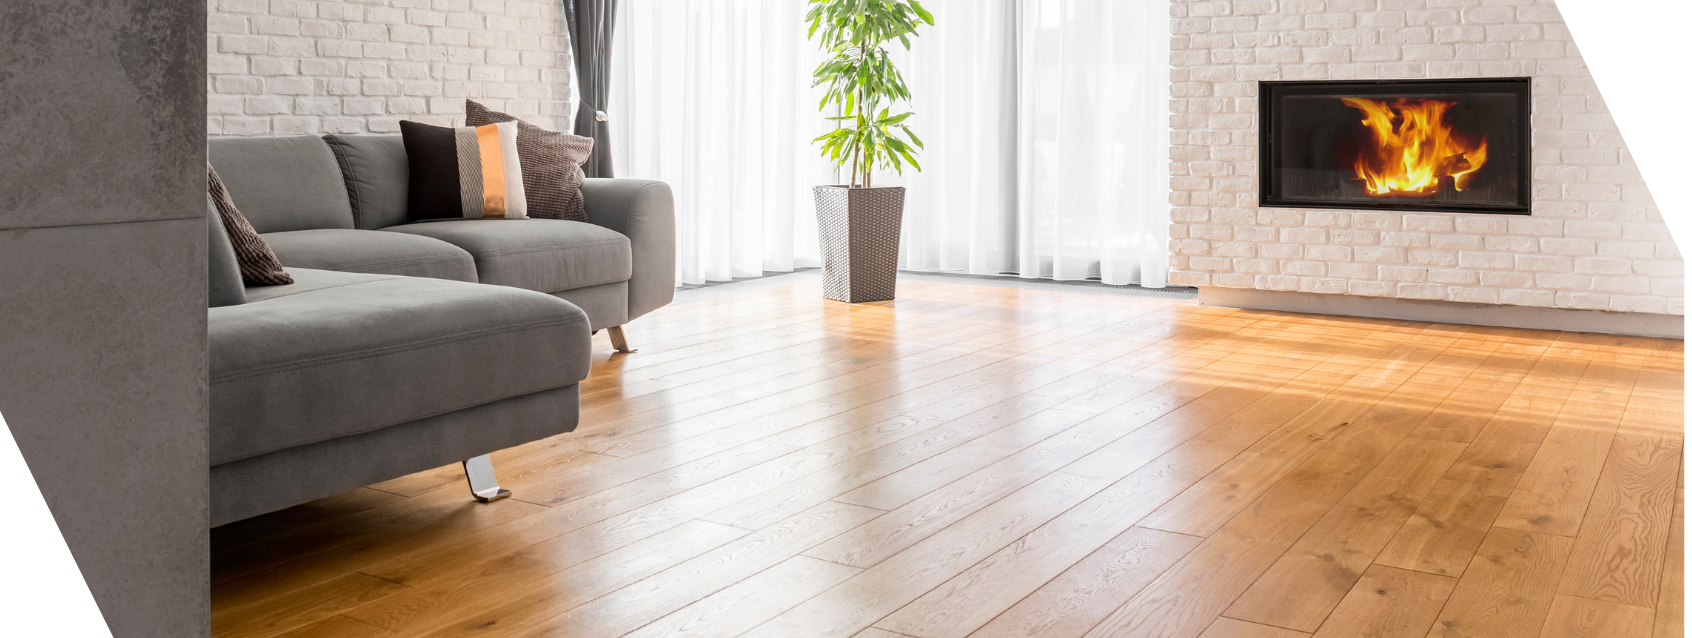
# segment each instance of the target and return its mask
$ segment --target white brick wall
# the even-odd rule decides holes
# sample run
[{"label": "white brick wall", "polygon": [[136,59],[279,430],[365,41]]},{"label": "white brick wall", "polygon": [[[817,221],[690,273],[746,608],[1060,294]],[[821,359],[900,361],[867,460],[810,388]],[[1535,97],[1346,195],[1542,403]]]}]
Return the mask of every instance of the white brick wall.
[{"label": "white brick wall", "polygon": [[[1684,315],[1683,262],[1552,0],[1175,0],[1172,9],[1172,282],[1177,284]],[[1455,214],[1417,214],[1257,208],[1257,81],[1533,76],[1534,207],[1532,217]]]},{"label": "white brick wall", "polygon": [[394,132],[402,118],[443,125],[462,123],[465,97],[553,129],[568,126],[569,75],[566,31],[560,3],[555,0],[208,0],[208,133],[213,136]]}]

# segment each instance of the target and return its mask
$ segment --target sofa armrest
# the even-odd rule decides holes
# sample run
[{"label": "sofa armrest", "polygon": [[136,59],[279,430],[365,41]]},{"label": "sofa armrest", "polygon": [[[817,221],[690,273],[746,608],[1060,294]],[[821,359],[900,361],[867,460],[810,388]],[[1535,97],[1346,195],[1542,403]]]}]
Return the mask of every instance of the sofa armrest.
[{"label": "sofa armrest", "polygon": [[581,186],[589,222],[615,231],[628,237],[631,243],[633,268],[628,288],[628,319],[632,320],[673,301],[675,286],[676,249],[674,201],[670,187],[664,182],[647,180],[590,178]]}]

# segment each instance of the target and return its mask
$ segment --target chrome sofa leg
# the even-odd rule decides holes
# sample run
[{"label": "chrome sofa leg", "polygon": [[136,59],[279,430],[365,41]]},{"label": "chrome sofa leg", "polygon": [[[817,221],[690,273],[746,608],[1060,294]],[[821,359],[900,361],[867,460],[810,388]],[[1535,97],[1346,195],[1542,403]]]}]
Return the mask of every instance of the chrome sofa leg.
[{"label": "chrome sofa leg", "polygon": [[482,455],[462,462],[473,495],[478,501],[489,502],[509,497],[511,492],[499,486],[491,462],[489,455]]},{"label": "chrome sofa leg", "polygon": [[607,329],[609,337],[613,346],[618,352],[627,353],[635,352],[636,350],[629,347],[622,326],[615,326]]}]

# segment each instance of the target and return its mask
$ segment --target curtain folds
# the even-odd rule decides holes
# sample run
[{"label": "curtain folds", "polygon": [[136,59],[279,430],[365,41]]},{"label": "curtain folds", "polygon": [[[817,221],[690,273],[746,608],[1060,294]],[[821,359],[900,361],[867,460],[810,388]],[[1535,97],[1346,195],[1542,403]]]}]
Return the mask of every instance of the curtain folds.
[{"label": "curtain folds", "polygon": [[1166,3],[1147,0],[1029,0],[1020,3],[1017,171],[1018,175],[1019,275],[1064,280],[1099,278],[1105,283],[1163,287],[1167,282],[1169,209],[1168,194],[1169,9]]},{"label": "curtain folds", "polygon": [[833,182],[833,173],[809,142],[830,127],[817,113],[808,76],[820,54],[805,41],[804,2],[760,0],[624,0],[612,74],[614,118],[626,123],[615,141],[619,175],[665,180],[675,192],[677,211],[678,283],[696,284],[819,265],[811,187]]},{"label": "curtain folds", "polygon": [[[908,187],[899,266],[904,269],[1165,285],[1168,259],[1168,4],[1157,0],[926,0],[938,23],[913,41],[913,50],[892,49],[914,93],[912,126],[925,142],[921,173],[877,175],[877,184]],[[818,264],[811,186],[843,180],[818,154],[811,140],[832,126],[816,109],[821,94],[810,87],[809,73],[823,57],[805,37],[804,3],[796,0],[622,0],[611,69],[611,100],[620,134],[612,140],[618,175],[668,180],[678,195],[678,283],[718,281]]]},{"label": "curtain folds", "polygon": [[614,153],[607,121],[600,121],[596,113],[607,104],[610,75],[609,58],[613,44],[618,0],[564,0],[564,9],[576,76],[577,91],[580,97],[573,123],[574,134],[595,139],[595,149],[583,166],[586,177],[612,177]]}]

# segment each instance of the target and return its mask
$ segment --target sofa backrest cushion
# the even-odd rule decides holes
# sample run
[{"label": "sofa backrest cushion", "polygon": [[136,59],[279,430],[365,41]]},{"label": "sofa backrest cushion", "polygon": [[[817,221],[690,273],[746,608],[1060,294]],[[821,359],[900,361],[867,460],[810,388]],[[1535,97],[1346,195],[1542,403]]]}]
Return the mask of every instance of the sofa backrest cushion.
[{"label": "sofa backrest cushion", "polygon": [[246,303],[245,289],[231,242],[222,223],[220,214],[209,194],[207,199],[208,235],[208,307],[221,307]]},{"label": "sofa backrest cushion", "polygon": [[380,229],[405,223],[408,203],[409,170],[408,159],[401,135],[340,135],[330,134],[323,137],[334,152],[344,178],[352,209],[356,228],[366,230]]},{"label": "sofa backrest cushion", "polygon": [[322,138],[314,135],[276,138],[212,138],[208,145],[208,160],[220,176],[235,203],[257,232],[261,233],[332,228],[352,229],[354,221],[345,182],[334,153]]}]

